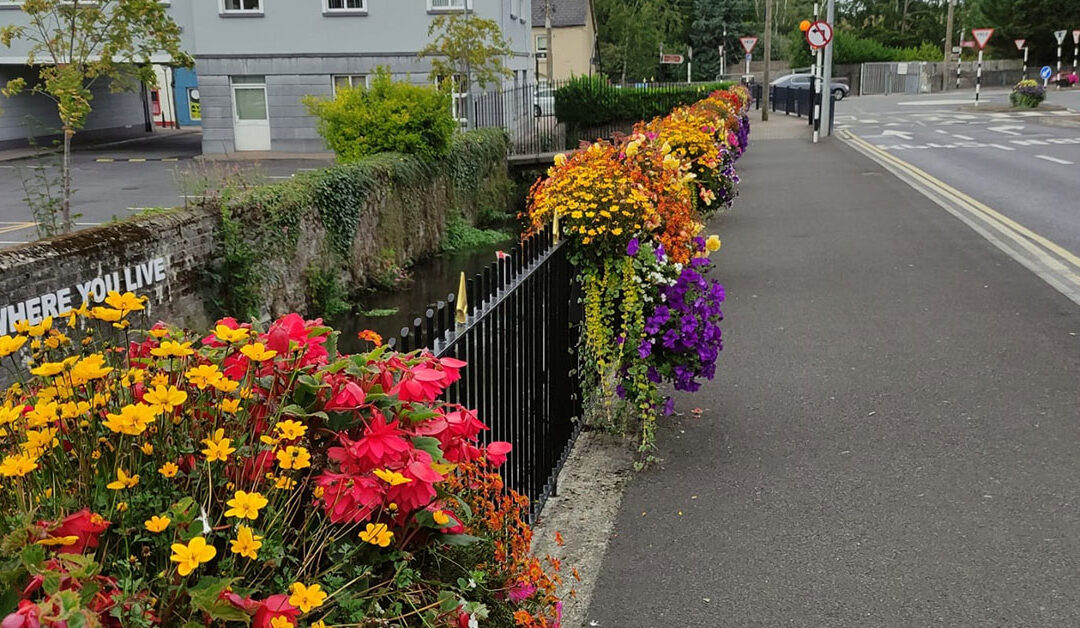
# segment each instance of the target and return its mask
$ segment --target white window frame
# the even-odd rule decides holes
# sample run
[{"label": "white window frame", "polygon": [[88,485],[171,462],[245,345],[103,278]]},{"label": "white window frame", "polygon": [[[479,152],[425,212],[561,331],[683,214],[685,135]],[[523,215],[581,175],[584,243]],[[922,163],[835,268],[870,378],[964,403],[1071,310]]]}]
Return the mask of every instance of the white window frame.
[{"label": "white window frame", "polygon": [[522,7],[522,0],[511,0],[510,12],[510,16],[511,20],[516,19],[521,15]]},{"label": "white window frame", "polygon": [[354,88],[358,86],[355,83],[355,79],[359,78],[363,78],[363,87],[366,88],[370,86],[370,75],[366,74],[333,74],[331,78],[332,95],[336,98],[337,94],[337,79],[342,78],[349,78],[350,86]]},{"label": "white window frame", "polygon": [[[545,53],[549,51],[550,47],[550,41],[546,41],[548,40],[547,34],[541,33],[534,36],[534,52],[541,53],[541,52]],[[540,48],[539,43],[542,37],[545,40],[546,44],[544,48]]]},{"label": "white window frame", "polygon": [[[368,14],[368,0],[360,0],[360,8],[350,7],[334,8],[330,7],[330,0],[323,0],[323,12],[324,16],[360,16]],[[349,0],[341,0],[343,4],[347,4]]]},{"label": "white window frame", "polygon": [[[264,0],[258,0],[258,9],[229,9],[226,4],[226,0],[220,0],[219,5],[219,15],[231,17],[262,17],[264,14]],[[245,0],[240,0],[241,6]]]},{"label": "white window frame", "polygon": [[[446,0],[451,3],[451,6],[434,6],[434,0],[427,0],[427,13],[451,13],[464,12],[466,8],[471,9],[473,4],[472,0]],[[457,3],[461,4],[458,6],[453,6]]]}]

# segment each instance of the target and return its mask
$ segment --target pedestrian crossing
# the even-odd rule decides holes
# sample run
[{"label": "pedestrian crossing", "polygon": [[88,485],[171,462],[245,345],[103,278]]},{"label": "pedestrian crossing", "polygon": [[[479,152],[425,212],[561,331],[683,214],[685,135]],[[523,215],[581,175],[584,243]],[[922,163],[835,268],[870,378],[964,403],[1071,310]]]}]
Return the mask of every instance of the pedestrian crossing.
[{"label": "pedestrian crossing", "polygon": [[921,112],[915,113],[903,112],[899,114],[886,113],[835,115],[836,128],[846,128],[871,125],[888,126],[924,125],[941,126],[996,123],[1005,120],[1024,120],[1031,121],[1035,118],[1053,118],[1080,117],[1080,113],[1069,110],[1057,110],[1053,111],[1020,111],[975,113],[965,112]]}]

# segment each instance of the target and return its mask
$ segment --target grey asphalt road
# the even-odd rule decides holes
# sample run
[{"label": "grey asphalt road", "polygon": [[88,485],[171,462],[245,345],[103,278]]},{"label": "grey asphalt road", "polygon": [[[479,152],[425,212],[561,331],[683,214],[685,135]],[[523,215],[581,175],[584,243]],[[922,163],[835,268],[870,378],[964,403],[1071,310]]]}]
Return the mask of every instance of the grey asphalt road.
[{"label": "grey asphalt road", "polygon": [[[83,228],[130,216],[151,208],[166,208],[184,205],[186,194],[199,193],[199,180],[219,180],[227,173],[243,171],[246,180],[267,184],[286,179],[300,171],[324,166],[322,162],[309,160],[270,160],[259,162],[196,162],[193,158],[201,152],[201,135],[197,133],[175,135],[167,133],[149,140],[106,147],[81,149],[73,153],[74,208],[80,216],[77,227]],[[23,181],[36,181],[36,174],[55,171],[55,157],[47,157],[0,162],[0,247],[31,241],[37,237],[32,213],[24,200]]]},{"label": "grey asphalt road", "polygon": [[[1080,390],[1080,308],[961,222],[868,159],[835,140],[814,147],[803,140],[754,141],[741,163],[742,192],[734,211],[713,226],[725,239],[717,273],[727,287],[725,342],[717,377],[694,396],[678,397],[679,418],[664,421],[659,440],[664,467],[635,476],[624,499],[589,613],[590,625],[613,628],[730,627],[1051,627],[1080,625]],[[688,411],[696,405],[705,410],[699,420]]]},{"label": "grey asphalt road", "polygon": [[[1067,90],[1060,92],[1051,91],[1049,100],[1076,109],[1053,112],[990,113],[965,110],[955,103],[965,100],[952,94],[937,94],[919,98],[877,97],[853,99],[843,116],[837,119],[837,126],[849,128],[853,133],[980,201],[1076,253],[1080,253],[1080,220],[1076,181],[1080,170],[1080,92]],[[1003,102],[1008,92],[999,91],[988,94],[990,103]]]}]

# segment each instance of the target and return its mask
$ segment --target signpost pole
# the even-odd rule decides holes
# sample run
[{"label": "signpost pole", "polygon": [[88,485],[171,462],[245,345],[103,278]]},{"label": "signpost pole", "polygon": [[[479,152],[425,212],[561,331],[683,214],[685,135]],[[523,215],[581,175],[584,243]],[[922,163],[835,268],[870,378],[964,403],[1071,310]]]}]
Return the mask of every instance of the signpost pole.
[{"label": "signpost pole", "polygon": [[[824,133],[827,137],[832,134],[832,109],[831,86],[835,34],[824,47],[824,60],[822,80],[823,87],[821,117],[825,129]],[[835,0],[827,0],[826,11],[826,22],[830,25],[835,25]]]},{"label": "signpost pole", "polygon": [[[820,75],[823,70],[821,65],[822,59],[821,49],[810,46],[814,54],[814,61],[811,74],[811,78],[814,88],[813,92],[814,122],[812,140],[815,144],[819,142],[821,113],[821,102],[818,97],[821,92],[821,80]],[[813,23],[819,22],[820,17],[820,4],[815,2],[813,6]]]},{"label": "signpost pole", "polygon": [[[1057,77],[1059,80],[1061,76],[1062,58],[1062,46],[1067,32],[1064,30],[1059,30],[1054,33],[1057,43]],[[1058,89],[1060,89],[1060,82],[1058,85]]]},{"label": "signpost pole", "polygon": [[752,53],[747,53],[745,58],[746,66],[745,70],[745,74],[748,75],[750,74],[750,66],[752,55]]},{"label": "signpost pole", "polygon": [[978,52],[975,91],[975,106],[978,106],[980,97],[981,79],[983,56],[983,49],[980,47]]},{"label": "signpost pole", "polygon": [[1072,31],[1072,36],[1074,43],[1074,52],[1073,65],[1072,67],[1074,75],[1077,71],[1077,57],[1080,56],[1080,29]]},{"label": "signpost pole", "polygon": [[961,81],[961,73],[962,55],[964,40],[964,30],[961,30],[959,39],[960,43],[960,53],[957,54],[956,79],[956,89],[959,90]]},{"label": "signpost pole", "polygon": [[[949,63],[952,52],[952,32],[954,21],[954,13],[956,0],[948,0],[946,27],[946,34],[944,46],[944,68],[947,68]],[[944,70],[943,72],[943,89],[947,89],[947,82],[944,78]]]},{"label": "signpost pole", "polygon": [[720,60],[721,76],[724,76],[726,73],[726,61],[725,48],[727,33],[726,24],[723,29],[722,39],[719,50],[720,54]]},{"label": "signpost pole", "polygon": [[692,64],[693,50],[692,46],[688,47],[687,68],[687,82],[688,84],[692,82],[691,78],[692,76]]},{"label": "signpost pole", "polygon": [[1023,71],[1022,75],[1025,80],[1027,79],[1027,67],[1028,63],[1029,51],[1028,47],[1025,45],[1023,49]]}]

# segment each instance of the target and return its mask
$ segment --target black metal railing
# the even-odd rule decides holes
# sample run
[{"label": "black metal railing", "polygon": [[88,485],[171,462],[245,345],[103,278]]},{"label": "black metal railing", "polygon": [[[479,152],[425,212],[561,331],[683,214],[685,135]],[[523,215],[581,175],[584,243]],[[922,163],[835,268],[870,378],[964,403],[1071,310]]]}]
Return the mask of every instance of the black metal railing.
[{"label": "black metal railing", "polygon": [[403,328],[399,337],[388,341],[402,351],[425,347],[440,356],[450,356],[468,362],[461,379],[447,390],[447,400],[477,410],[479,418],[490,427],[484,439],[509,441],[515,448],[500,471],[507,486],[529,497],[534,519],[556,487],[557,478],[581,426],[581,395],[576,373],[577,325],[581,318],[575,292],[575,274],[563,243],[555,243],[547,230],[522,241],[506,255],[466,281],[467,314],[463,323],[454,320],[457,295],[451,294],[414,319],[412,328]]},{"label": "black metal railing", "polygon": [[[770,86],[770,108],[772,112],[780,111],[788,115],[794,114],[798,117],[806,116],[810,125],[814,125],[815,104],[820,106],[822,102],[822,94],[818,93],[815,97],[810,87],[798,87]],[[830,128],[834,127],[836,98],[830,92],[829,97],[832,104],[830,108]]]}]

